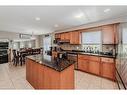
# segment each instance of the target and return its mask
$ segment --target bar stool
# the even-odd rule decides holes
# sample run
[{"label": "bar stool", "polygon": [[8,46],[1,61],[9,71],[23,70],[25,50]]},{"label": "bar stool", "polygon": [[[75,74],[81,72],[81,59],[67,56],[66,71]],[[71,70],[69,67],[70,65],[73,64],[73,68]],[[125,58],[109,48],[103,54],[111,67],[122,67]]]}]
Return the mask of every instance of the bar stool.
[{"label": "bar stool", "polygon": [[12,50],[13,54],[13,60],[12,58],[13,65],[16,65],[16,50]]},{"label": "bar stool", "polygon": [[19,52],[16,52],[16,50],[12,50],[13,54],[13,58],[12,62],[13,60],[13,65],[17,66],[18,63],[19,65]]}]

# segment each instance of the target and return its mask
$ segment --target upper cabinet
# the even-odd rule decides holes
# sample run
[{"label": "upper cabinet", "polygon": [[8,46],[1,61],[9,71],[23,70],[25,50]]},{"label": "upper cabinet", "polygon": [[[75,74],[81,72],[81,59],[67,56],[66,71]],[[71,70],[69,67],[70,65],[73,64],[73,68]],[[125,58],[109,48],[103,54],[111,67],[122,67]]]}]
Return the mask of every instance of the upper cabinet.
[{"label": "upper cabinet", "polygon": [[80,32],[78,31],[74,31],[70,32],[70,44],[80,44],[81,43],[80,38]]},{"label": "upper cabinet", "polygon": [[55,33],[55,38],[60,38],[60,40],[67,40],[71,43],[69,44],[80,44],[80,32],[78,31],[73,31],[71,32],[67,32],[56,34]]},{"label": "upper cabinet", "polygon": [[[78,44],[81,44],[81,39],[82,39],[82,44],[102,44],[100,43],[105,44],[118,44],[118,33],[117,29],[118,31],[118,25],[120,24],[112,24],[108,25],[105,25],[97,27],[87,29],[77,30],[69,32],[59,33],[55,34],[55,38],[60,38],[60,40],[67,40],[71,43],[69,44],[76,44],[74,45]],[[81,34],[82,34],[82,38],[81,38]]]},{"label": "upper cabinet", "polygon": [[67,32],[63,33],[59,33],[55,34],[55,38],[60,38],[62,40],[70,40],[70,32]]},{"label": "upper cabinet", "polygon": [[65,32],[67,33],[63,33],[65,34],[65,38],[66,40],[70,40],[70,32]]},{"label": "upper cabinet", "polygon": [[56,33],[55,36],[55,38],[60,38],[61,37],[60,33]]},{"label": "upper cabinet", "polygon": [[60,38],[62,40],[66,39],[65,38],[65,34],[63,33],[59,34],[61,35]]},{"label": "upper cabinet", "polygon": [[117,24],[113,24],[109,25],[106,25],[102,26],[102,44],[117,44],[118,43],[117,39],[118,41],[117,36]]}]

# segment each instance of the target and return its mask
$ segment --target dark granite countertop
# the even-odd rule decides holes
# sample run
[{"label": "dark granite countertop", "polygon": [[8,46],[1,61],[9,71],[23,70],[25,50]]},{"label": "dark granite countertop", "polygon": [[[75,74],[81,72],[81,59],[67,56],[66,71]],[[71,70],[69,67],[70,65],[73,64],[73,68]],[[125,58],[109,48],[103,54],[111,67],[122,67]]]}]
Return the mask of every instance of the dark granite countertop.
[{"label": "dark granite countertop", "polygon": [[[115,56],[109,55],[98,54],[92,53],[79,52],[70,52],[71,53],[79,54],[83,55],[96,56],[102,57],[113,58],[117,58]],[[69,52],[68,52],[68,53],[69,53]]]},{"label": "dark granite countertop", "polygon": [[67,52],[69,55],[69,53],[72,54],[79,54],[83,55],[96,56],[102,57],[113,58],[114,58],[115,60],[116,56],[110,55],[98,54],[92,53],[88,53],[81,51],[83,52],[79,51],[74,52],[76,51],[70,51],[72,50],[68,51],[65,50],[61,52]]},{"label": "dark granite countertop", "polygon": [[51,56],[43,54],[40,54],[36,55],[28,56],[26,57],[38,63],[51,68],[57,71],[61,72],[62,71],[71,65],[75,63],[74,61],[65,59],[61,59],[57,58],[55,59]]}]

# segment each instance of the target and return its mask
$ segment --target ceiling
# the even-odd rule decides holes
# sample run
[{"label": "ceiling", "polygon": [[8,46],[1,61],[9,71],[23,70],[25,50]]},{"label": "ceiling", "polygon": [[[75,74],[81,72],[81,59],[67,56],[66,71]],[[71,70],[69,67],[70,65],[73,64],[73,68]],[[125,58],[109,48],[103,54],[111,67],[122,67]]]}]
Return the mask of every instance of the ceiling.
[{"label": "ceiling", "polygon": [[113,18],[119,17],[127,14],[127,6],[27,6],[9,6],[11,7],[5,6],[1,6],[0,9],[0,31],[5,32],[3,31],[12,32],[22,33],[38,35],[43,34],[50,33],[56,31],[61,30],[72,27],[81,25],[100,21],[108,19]]}]

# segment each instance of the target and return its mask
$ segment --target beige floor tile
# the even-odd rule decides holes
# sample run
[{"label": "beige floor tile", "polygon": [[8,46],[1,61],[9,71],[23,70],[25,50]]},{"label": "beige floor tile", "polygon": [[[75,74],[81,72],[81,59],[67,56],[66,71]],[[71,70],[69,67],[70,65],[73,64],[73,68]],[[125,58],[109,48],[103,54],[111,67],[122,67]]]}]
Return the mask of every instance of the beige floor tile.
[{"label": "beige floor tile", "polygon": [[[10,64],[0,64],[0,89],[34,89],[29,83],[26,79],[26,69],[25,65],[21,66],[19,66],[15,67],[14,65]],[[82,89],[80,90],[86,89],[90,90],[91,89],[118,89],[117,85],[116,83],[106,79],[90,74],[80,71],[75,70],[75,89]]]},{"label": "beige floor tile", "polygon": [[17,80],[12,80],[13,83],[15,88],[18,89],[32,89],[30,85],[26,80],[22,79],[15,79]]},{"label": "beige floor tile", "polygon": [[3,80],[5,81],[0,81],[0,89],[14,89],[14,87],[11,81],[7,80],[8,81]]},{"label": "beige floor tile", "polygon": [[102,78],[102,89],[119,89],[117,87],[117,83],[109,80],[107,79]]}]

